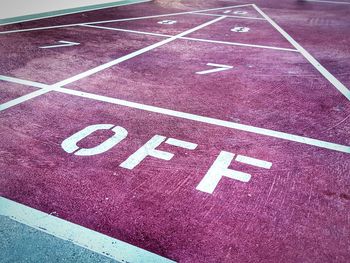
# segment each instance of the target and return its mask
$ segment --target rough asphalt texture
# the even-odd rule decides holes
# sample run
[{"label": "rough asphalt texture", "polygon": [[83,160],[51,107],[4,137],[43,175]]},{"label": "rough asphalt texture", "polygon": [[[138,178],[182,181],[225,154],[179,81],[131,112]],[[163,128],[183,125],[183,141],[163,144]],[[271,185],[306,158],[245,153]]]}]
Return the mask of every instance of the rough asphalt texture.
[{"label": "rough asphalt texture", "polygon": [[[0,195],[48,213],[55,211],[59,217],[100,232],[180,262],[348,262],[350,255],[350,158],[348,154],[245,132],[58,93],[52,92],[1,112]],[[66,86],[68,88],[150,105],[251,125],[346,145],[350,145],[350,103],[297,52],[272,50],[198,42],[180,39],[115,66]],[[81,27],[64,28],[0,35],[1,74],[51,84],[165,39],[161,37]],[[299,1],[255,0],[256,4],[307,50],[339,80],[350,87],[350,5],[333,5]],[[182,1],[181,8],[163,7],[156,3],[146,3],[41,20],[2,27],[2,31],[16,29],[152,15],[244,4],[240,1]],[[228,18],[193,33],[189,37],[289,48],[293,48],[267,21]],[[66,153],[60,146],[63,140],[89,125],[102,123],[123,126],[128,132],[127,138],[107,152],[96,156],[82,157]],[[252,174],[252,179],[247,184],[223,177],[212,195],[198,191],[196,187],[222,150],[273,162],[270,170],[233,162],[229,168]],[[174,35],[216,18],[194,14],[146,20],[100,24],[104,26]],[[197,149],[192,151],[164,144],[157,149],[175,153],[170,162],[148,157],[131,171],[118,166],[155,134],[197,143]],[[1,102],[8,101],[36,89],[0,81]],[[93,147],[111,136],[109,132],[97,132],[78,143],[80,147]],[[214,74],[198,75],[194,73],[208,68],[207,63],[231,65],[233,69]],[[37,47],[54,43],[60,40],[79,42],[79,46],[44,50]],[[250,33],[231,33],[230,28],[240,25],[251,27]],[[171,25],[161,25],[156,22],[164,19],[177,19],[178,23]],[[243,9],[255,17],[260,17],[252,7]]]}]

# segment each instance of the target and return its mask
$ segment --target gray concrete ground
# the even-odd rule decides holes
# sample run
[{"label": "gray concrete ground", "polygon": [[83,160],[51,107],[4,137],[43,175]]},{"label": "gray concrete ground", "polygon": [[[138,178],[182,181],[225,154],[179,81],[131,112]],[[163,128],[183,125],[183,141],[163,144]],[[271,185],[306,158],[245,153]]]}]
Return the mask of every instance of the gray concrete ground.
[{"label": "gray concrete ground", "polygon": [[53,262],[64,263],[68,263],[72,262],[77,263],[119,263],[116,261],[108,258],[104,256],[78,246],[68,241],[63,240],[22,224],[6,217],[0,215],[0,263],[48,263]]}]

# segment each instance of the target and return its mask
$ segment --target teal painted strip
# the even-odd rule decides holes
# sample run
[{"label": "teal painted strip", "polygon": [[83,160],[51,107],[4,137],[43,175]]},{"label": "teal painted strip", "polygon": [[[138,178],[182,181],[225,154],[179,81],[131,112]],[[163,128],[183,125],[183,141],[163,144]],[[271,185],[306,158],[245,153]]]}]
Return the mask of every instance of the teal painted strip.
[{"label": "teal painted strip", "polygon": [[74,8],[47,12],[41,13],[22,16],[15,17],[3,19],[0,19],[0,25],[5,25],[35,20],[65,15],[77,13],[102,9],[114,7],[119,6],[134,4],[148,2],[152,1],[150,0],[123,0],[121,1],[108,3],[93,5],[86,6]]}]

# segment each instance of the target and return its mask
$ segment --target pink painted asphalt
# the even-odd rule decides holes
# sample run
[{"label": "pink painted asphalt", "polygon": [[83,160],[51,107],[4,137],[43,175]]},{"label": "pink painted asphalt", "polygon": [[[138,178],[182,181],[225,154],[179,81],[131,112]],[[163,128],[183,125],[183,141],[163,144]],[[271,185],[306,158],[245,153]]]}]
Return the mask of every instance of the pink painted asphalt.
[{"label": "pink painted asphalt", "polygon": [[[346,214],[349,207],[349,183],[346,175],[350,172],[348,155],[314,147],[198,123],[61,94],[51,93],[8,110],[2,114],[1,147],[3,153],[1,161],[1,195],[49,213],[55,211],[58,216],[181,262],[259,262],[263,261],[304,262],[317,262],[337,257],[338,262],[345,262],[349,253],[349,231]],[[127,138],[108,152],[90,157],[80,157],[64,152],[60,145],[63,140],[86,126],[99,123],[108,123],[124,127],[129,133]],[[229,167],[253,174],[249,184],[223,178],[212,195],[196,191],[196,187],[221,150],[265,160],[273,163],[271,170],[234,164]],[[132,171],[120,168],[119,164],[155,134],[180,139],[199,144],[194,151],[163,145],[158,148],[176,154],[170,162],[149,157]],[[97,133],[79,143],[81,147],[91,147],[108,137],[109,133]]]},{"label": "pink painted asphalt", "polygon": [[[155,18],[137,20],[133,21],[126,21],[116,22],[97,24],[97,26],[101,26],[131,30],[141,31],[145,32],[162,34],[171,35],[175,35],[183,32],[195,27],[208,21],[217,18],[215,17],[211,17],[195,15],[177,15],[175,16],[167,16]],[[160,24],[158,23],[166,20],[173,21],[172,24]]]},{"label": "pink painted asphalt", "polygon": [[[246,124],[339,143],[350,144],[348,122],[339,123],[350,113],[350,107],[348,101],[299,54],[294,52],[269,50],[179,40],[163,46],[124,63],[68,85],[66,87],[140,103]],[[203,75],[198,75],[194,72],[211,69],[206,63],[213,63],[229,65],[234,69],[213,74]]]},{"label": "pink painted asphalt", "polygon": [[[271,25],[271,24],[264,20],[248,20],[250,19],[233,18],[229,17],[225,19],[207,27],[202,30],[193,33],[189,35],[189,37],[209,39],[219,41],[234,42],[257,45],[261,45],[268,46],[294,49],[292,45],[274,28]],[[237,28],[249,28],[249,32],[232,32],[231,29]]]},{"label": "pink painted asphalt", "polygon": [[[77,27],[49,30],[34,32],[27,32],[16,34],[0,35],[1,42],[0,51],[2,55],[1,74],[33,81],[37,81],[47,84],[53,84],[62,80],[78,74],[89,69],[131,53],[148,45],[158,42],[163,39],[155,36],[136,35],[131,35],[120,32],[109,31],[103,32],[97,29],[81,27]],[[43,49],[38,47],[60,44],[60,40],[80,43],[80,45],[61,48]]]},{"label": "pink painted asphalt", "polygon": [[[179,262],[246,262],[250,263],[267,262],[347,262],[350,257],[350,159],[348,154],[303,144],[187,120],[54,92],[51,92],[1,112],[0,121],[0,195],[48,213],[130,243]],[[68,88],[126,100],[309,137],[350,146],[350,102],[298,53],[200,42],[179,39],[66,86]],[[160,41],[166,38],[81,27],[0,35],[0,74],[50,84],[57,82]],[[258,5],[344,84],[350,86],[349,7],[299,1],[254,0]],[[245,3],[240,1],[221,1],[185,0],[177,4],[146,3],[83,13],[1,27],[0,31],[25,28],[143,16],[221,7]],[[291,48],[290,44],[266,21],[228,18],[188,35],[192,37]],[[128,132],[126,139],[105,153],[87,157],[66,153],[61,146],[62,141],[76,132],[92,124],[111,124],[124,127]],[[229,168],[252,174],[252,179],[246,183],[223,177],[212,195],[195,189],[222,150],[271,162],[270,170],[233,162]],[[177,34],[216,18],[202,15],[182,15],[130,22],[104,23],[99,25],[168,34]],[[199,144],[195,150],[188,150],[162,143],[157,149],[174,153],[173,159],[169,161],[148,157],[132,170],[121,168],[120,164],[156,134]],[[31,87],[0,81],[0,103],[37,90]],[[80,147],[93,147],[108,138],[112,133],[98,131],[78,143]],[[234,66],[229,70],[203,76],[194,73],[209,69],[207,62]],[[54,44],[60,40],[79,42],[79,46],[42,51],[38,46]],[[231,28],[243,23],[252,29],[249,33],[231,34]],[[176,19],[175,25],[159,25],[158,20]],[[251,7],[245,7],[246,15],[260,17]]]},{"label": "pink painted asphalt", "polygon": [[200,13],[213,14],[222,15],[233,16],[249,18],[262,18],[262,17],[253,7],[249,6],[245,7],[237,7],[219,10],[214,10],[202,12]]},{"label": "pink painted asphalt", "polygon": [[5,82],[0,81],[0,104],[10,101],[19,97],[27,94],[36,90],[38,89],[36,88],[25,86],[18,84],[13,83]]}]

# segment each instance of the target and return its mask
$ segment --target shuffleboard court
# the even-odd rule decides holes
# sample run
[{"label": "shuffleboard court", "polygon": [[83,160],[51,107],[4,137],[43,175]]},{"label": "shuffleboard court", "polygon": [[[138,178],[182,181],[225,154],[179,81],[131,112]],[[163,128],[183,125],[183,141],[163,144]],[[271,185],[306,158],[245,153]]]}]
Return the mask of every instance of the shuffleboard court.
[{"label": "shuffleboard court", "polygon": [[[348,51],[349,19],[343,16],[350,6],[325,8],[325,3],[306,1],[217,1],[185,0],[171,3],[157,0],[150,2],[55,17],[2,26],[0,30],[0,138],[0,214],[97,253],[122,262],[250,262],[347,262],[350,255],[350,180],[350,104]],[[332,29],[328,37],[325,33],[327,27]]]},{"label": "shuffleboard court", "polygon": [[159,41],[159,37],[153,36],[137,35],[135,34],[126,36],[124,32],[105,32],[101,34],[100,30],[82,27],[71,27],[67,28],[53,29],[36,32],[27,32],[12,34],[1,36],[2,41],[1,45],[2,59],[2,75],[17,77],[33,81],[39,81],[48,84],[53,84],[61,80],[80,73],[116,58],[121,57],[139,49],[148,44],[150,45]]},{"label": "shuffleboard court", "polygon": [[[125,62],[117,67],[110,68],[91,76],[70,84],[66,87],[121,99],[204,116],[281,131],[328,141],[349,143],[347,124],[343,123],[333,127],[346,117],[349,110],[348,101],[331,85],[299,54],[295,52],[232,46],[183,40],[179,40]],[[218,68],[208,65],[209,62],[234,67],[224,71],[205,74],[195,74],[199,72]],[[271,57],[278,57],[273,64],[271,64]]]},{"label": "shuffleboard court", "polygon": [[[323,253],[334,255],[346,250],[347,245],[339,240],[345,240],[349,234],[346,227],[348,222],[339,203],[348,201],[346,178],[344,176],[349,170],[348,155],[341,153],[241,132],[152,113],[55,93],[50,93],[22,104],[19,111],[15,107],[3,113],[2,143],[1,148],[6,154],[1,162],[1,183],[3,196],[48,213],[54,212],[59,217],[127,242],[180,262],[214,262],[227,260],[230,250],[238,261],[252,261],[258,256],[283,261],[296,260],[295,249],[306,251],[312,259]],[[62,142],[84,128],[98,124],[109,124],[126,129],[118,135],[126,135],[125,139],[111,149],[100,154],[84,156],[66,152],[62,147]],[[234,161],[227,168],[246,173],[252,176],[248,184],[223,176],[216,186],[212,194],[196,189],[222,151],[261,160],[273,164],[265,168]],[[177,147],[163,141],[156,150],[174,154],[173,159],[166,161],[149,155],[132,169],[120,167],[127,159],[156,135],[197,144],[195,149]],[[99,130],[79,142],[78,148],[93,148],[114,133],[110,130]],[[324,231],[333,231],[335,225],[338,233],[336,237],[330,233],[325,236]],[[242,252],[256,249],[258,243],[260,253],[253,254]],[[207,249],[215,243],[216,249]],[[314,242],[308,241],[311,235]]]}]

